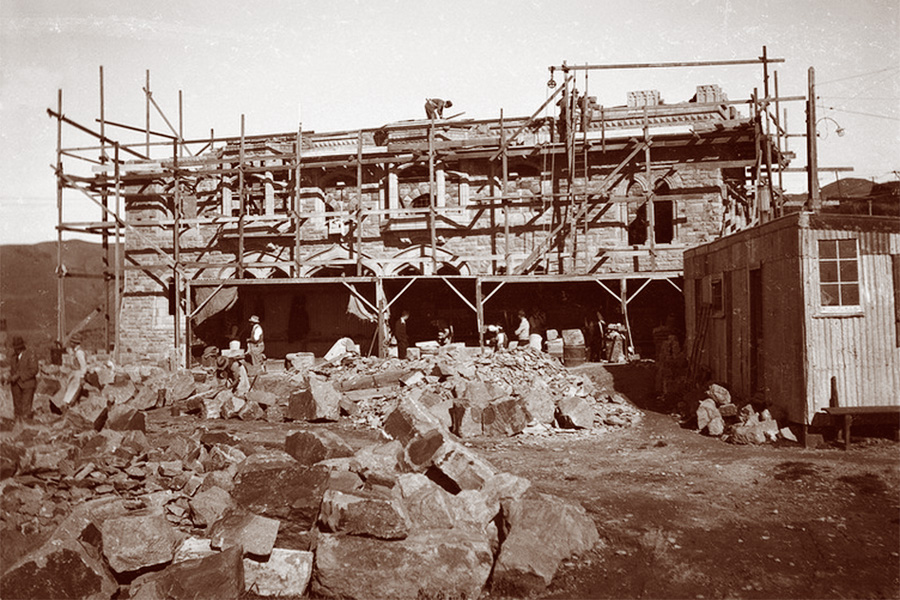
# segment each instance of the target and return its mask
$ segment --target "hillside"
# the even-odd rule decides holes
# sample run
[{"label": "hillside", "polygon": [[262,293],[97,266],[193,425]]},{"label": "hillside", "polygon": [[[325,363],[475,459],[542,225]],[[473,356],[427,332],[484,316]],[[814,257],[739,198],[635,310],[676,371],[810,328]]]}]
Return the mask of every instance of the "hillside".
[{"label": "hillside", "polygon": [[[864,179],[856,178],[844,178],[827,184],[820,189],[820,195],[825,205],[822,209],[826,212],[837,212],[847,214],[870,214],[881,215],[900,216],[900,181],[894,181],[879,183]],[[807,193],[800,194],[787,194],[788,205],[794,207],[803,206],[807,198]]]},{"label": "hillside", "polygon": [[[0,320],[5,321],[7,337],[22,335],[28,343],[45,353],[56,336],[57,318],[57,279],[56,274],[57,250],[55,241],[30,245],[0,245]],[[71,330],[95,308],[104,302],[104,283],[102,279],[70,277],[66,279],[66,301],[67,329]],[[101,244],[77,240],[64,241],[64,262],[69,273],[101,273],[103,268],[103,253]],[[85,329],[85,344],[92,348],[101,348],[104,344],[104,327],[102,316],[96,316]]]}]

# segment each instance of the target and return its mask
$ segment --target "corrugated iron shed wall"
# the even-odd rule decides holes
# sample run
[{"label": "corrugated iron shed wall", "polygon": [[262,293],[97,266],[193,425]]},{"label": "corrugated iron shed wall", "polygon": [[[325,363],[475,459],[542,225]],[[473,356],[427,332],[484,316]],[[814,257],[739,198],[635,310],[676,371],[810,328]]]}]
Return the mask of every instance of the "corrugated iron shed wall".
[{"label": "corrugated iron shed wall", "polygon": [[[807,398],[810,415],[828,406],[832,398],[832,377],[837,394],[836,401],[839,406],[900,405],[900,354],[895,323],[896,286],[900,284],[893,276],[891,254],[900,254],[900,220],[892,218],[878,218],[822,215],[800,220],[800,236],[807,305],[805,320],[808,362]],[[856,239],[858,251],[860,302],[858,309],[834,313],[823,310],[820,297],[818,241],[830,239]]]},{"label": "corrugated iron shed wall", "polygon": [[[801,213],[788,216],[685,252],[686,323],[689,349],[702,327],[698,302],[711,302],[712,282],[722,281],[722,311],[712,312],[701,348],[700,363],[709,367],[715,380],[726,383],[737,396],[749,401],[756,389],[762,392],[769,404],[781,410],[782,416],[799,423],[809,423],[816,412],[830,405],[833,376],[839,406],[900,405],[900,348],[897,337],[897,284],[890,255],[900,255],[900,219],[879,217],[855,217]],[[818,241],[822,239],[858,239],[860,306],[830,312],[822,309],[819,286]],[[752,373],[751,270],[760,269],[762,313],[758,386]]]}]

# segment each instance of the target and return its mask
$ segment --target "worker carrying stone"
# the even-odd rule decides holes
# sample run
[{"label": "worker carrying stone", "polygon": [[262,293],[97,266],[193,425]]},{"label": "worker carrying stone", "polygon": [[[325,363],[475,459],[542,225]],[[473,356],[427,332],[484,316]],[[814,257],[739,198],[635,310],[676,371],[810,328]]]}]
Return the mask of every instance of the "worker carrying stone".
[{"label": "worker carrying stone", "polygon": [[452,101],[435,98],[427,98],[424,105],[427,117],[430,120],[439,119],[443,118],[443,109],[452,107]]},{"label": "worker carrying stone", "polygon": [[251,327],[250,335],[247,341],[247,345],[250,363],[255,370],[264,367],[265,356],[264,333],[258,316],[252,315],[249,320]]}]

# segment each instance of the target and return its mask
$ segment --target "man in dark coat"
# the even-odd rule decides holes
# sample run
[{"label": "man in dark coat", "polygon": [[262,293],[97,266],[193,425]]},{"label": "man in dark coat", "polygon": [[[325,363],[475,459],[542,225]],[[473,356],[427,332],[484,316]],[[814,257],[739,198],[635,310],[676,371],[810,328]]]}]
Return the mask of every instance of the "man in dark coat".
[{"label": "man in dark coat", "polygon": [[33,410],[33,401],[36,385],[36,378],[38,371],[38,362],[32,351],[28,350],[22,337],[16,335],[13,339],[13,353],[11,361],[11,367],[10,382],[12,390],[14,404],[15,418],[19,420],[31,418]]},{"label": "man in dark coat", "polygon": [[409,317],[409,311],[403,310],[395,326],[394,336],[397,343],[398,353],[398,357],[402,359],[407,358],[407,352],[409,345],[409,341],[407,329],[407,321]]}]

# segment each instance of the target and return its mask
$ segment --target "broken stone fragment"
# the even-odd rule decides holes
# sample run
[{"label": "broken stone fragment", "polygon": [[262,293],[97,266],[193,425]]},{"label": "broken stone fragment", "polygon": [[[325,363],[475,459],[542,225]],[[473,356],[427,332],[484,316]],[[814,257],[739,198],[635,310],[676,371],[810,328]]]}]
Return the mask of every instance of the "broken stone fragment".
[{"label": "broken stone fragment", "polygon": [[496,436],[511,436],[522,432],[530,420],[524,404],[521,400],[509,398],[493,402],[484,409],[481,416],[483,435]]},{"label": "broken stone fragment", "polygon": [[245,591],[265,597],[303,597],[308,587],[312,574],[314,556],[312,552],[288,549],[274,548],[269,556],[268,560],[262,561],[251,558],[244,558]]},{"label": "broken stone fragment", "polygon": [[485,535],[474,531],[449,529],[416,533],[403,540],[387,542],[371,538],[325,534],[319,536],[316,552],[312,592],[323,596],[363,600],[407,598],[454,598],[475,600],[479,597],[490,573],[493,557],[488,539]]},{"label": "broken stone fragment", "polygon": [[171,565],[162,571],[142,575],[133,581],[129,590],[129,598],[133,600],[158,600],[162,598],[190,598],[196,600],[219,600],[227,598],[240,598],[244,591],[244,573],[240,547],[234,547],[202,558],[188,560]]},{"label": "broken stone fragment", "polygon": [[333,432],[323,429],[317,429],[308,431],[296,431],[287,436],[285,442],[285,450],[299,463],[305,465],[311,465],[323,460],[341,457],[348,457],[353,455],[353,449],[344,442],[342,438]]},{"label": "broken stone fragment", "polygon": [[259,558],[268,557],[273,549],[280,525],[280,521],[247,512],[237,510],[228,512],[212,525],[209,535],[212,549],[222,549],[234,546],[241,547],[245,555],[249,555]]},{"label": "broken stone fragment", "polygon": [[221,488],[217,487],[212,487],[196,493],[189,503],[192,520],[195,526],[200,527],[206,527],[211,525],[220,519],[224,514],[236,505],[230,494]]},{"label": "broken stone fragment", "polygon": [[382,497],[376,494],[361,491],[352,493],[346,493],[334,490],[327,490],[324,494],[318,518],[318,525],[327,532],[367,536],[388,540],[404,539],[408,534],[410,528],[408,518],[401,504],[393,500],[390,496]]},{"label": "broken stone fragment", "polygon": [[134,408],[127,405],[115,405],[110,408],[105,426],[110,429],[120,431],[125,431],[132,430],[146,432],[146,418],[144,413],[138,411]]},{"label": "broken stone fragment", "polygon": [[548,424],[553,423],[556,406],[549,388],[546,383],[540,380],[536,380],[532,386],[528,389],[522,399],[522,401],[529,416],[529,424],[534,424],[541,423]]},{"label": "broken stone fragment", "polygon": [[170,403],[176,403],[184,401],[195,393],[197,388],[195,380],[191,372],[182,371],[169,379],[167,387],[168,392],[167,397]]},{"label": "broken stone fragment", "polygon": [[307,389],[295,391],[291,395],[286,417],[293,420],[320,421],[335,421],[339,419],[340,413],[339,407],[341,395],[328,381],[313,376],[309,377],[309,385]]},{"label": "broken stone fragment", "polygon": [[436,471],[442,475],[443,481],[437,482],[452,492],[469,489],[480,489],[486,480],[494,476],[496,472],[493,466],[473,451],[456,441],[447,439],[433,458],[433,465]]},{"label": "broken stone fragment", "polygon": [[207,396],[201,399],[203,409],[202,410],[203,417],[207,419],[221,419],[224,405],[234,397],[230,390],[222,390],[216,394]]},{"label": "broken stone fragment", "polygon": [[92,429],[99,431],[103,428],[108,415],[107,400],[101,395],[95,392],[91,392],[85,396],[82,396],[79,401],[70,407],[66,416],[77,428],[88,429]]},{"label": "broken stone fragment", "polygon": [[176,550],[173,560],[173,564],[204,557],[214,554],[216,552],[212,549],[210,540],[207,538],[201,538],[192,536],[183,540]]},{"label": "broken stone fragment", "polygon": [[713,400],[717,406],[731,404],[732,400],[730,392],[723,386],[716,384],[710,384],[706,392],[707,397]]},{"label": "broken stone fragment", "polygon": [[594,421],[594,410],[591,404],[583,398],[576,396],[568,396],[559,401],[556,408],[556,419],[559,426],[563,428],[574,429],[592,429]]},{"label": "broken stone fragment", "polygon": [[702,432],[708,428],[710,422],[715,419],[721,419],[721,415],[714,400],[707,398],[700,402],[696,412],[697,420],[697,429]]},{"label": "broken stone fragment", "polygon": [[393,439],[398,440],[405,445],[415,437],[426,433],[434,429],[442,429],[440,421],[433,415],[419,402],[410,398],[403,398],[394,411],[389,414],[384,423],[383,429],[386,434]]},{"label": "broken stone fragment", "polygon": [[226,397],[221,407],[221,418],[228,419],[235,418],[246,403],[246,399],[235,395],[228,397]]},{"label": "broken stone fragment", "polygon": [[87,600],[109,600],[118,589],[118,585],[106,567],[87,553],[82,545],[73,539],[53,539],[14,564],[4,568],[5,572],[0,580],[0,598],[79,598]]},{"label": "broken stone fragment", "polygon": [[495,564],[492,580],[492,592],[512,596],[524,596],[541,592],[549,585],[563,560],[590,550],[599,540],[599,534],[593,521],[581,506],[551,495],[529,492],[520,499],[502,501],[502,528],[506,536]]},{"label": "broken stone fragment", "polygon": [[107,398],[110,405],[119,405],[127,403],[134,395],[136,391],[135,385],[127,377],[124,380],[105,385],[102,389],[102,395]]},{"label": "broken stone fragment", "polygon": [[100,526],[103,554],[111,568],[117,573],[126,573],[170,562],[174,556],[174,551],[179,542],[178,534],[161,514],[148,514],[146,515],[130,515],[106,519]]},{"label": "broken stone fragment", "polygon": [[265,417],[265,412],[261,406],[257,402],[248,400],[238,412],[236,416],[243,421],[250,421],[263,420]]},{"label": "broken stone fragment", "polygon": [[718,410],[721,416],[724,418],[736,417],[738,414],[738,407],[734,404],[727,404],[718,406]]},{"label": "broken stone fragment", "polygon": [[454,527],[457,523],[451,506],[454,499],[452,495],[423,474],[417,473],[402,474],[398,479],[393,491],[402,501],[412,530],[418,531],[423,530],[446,529]]}]

